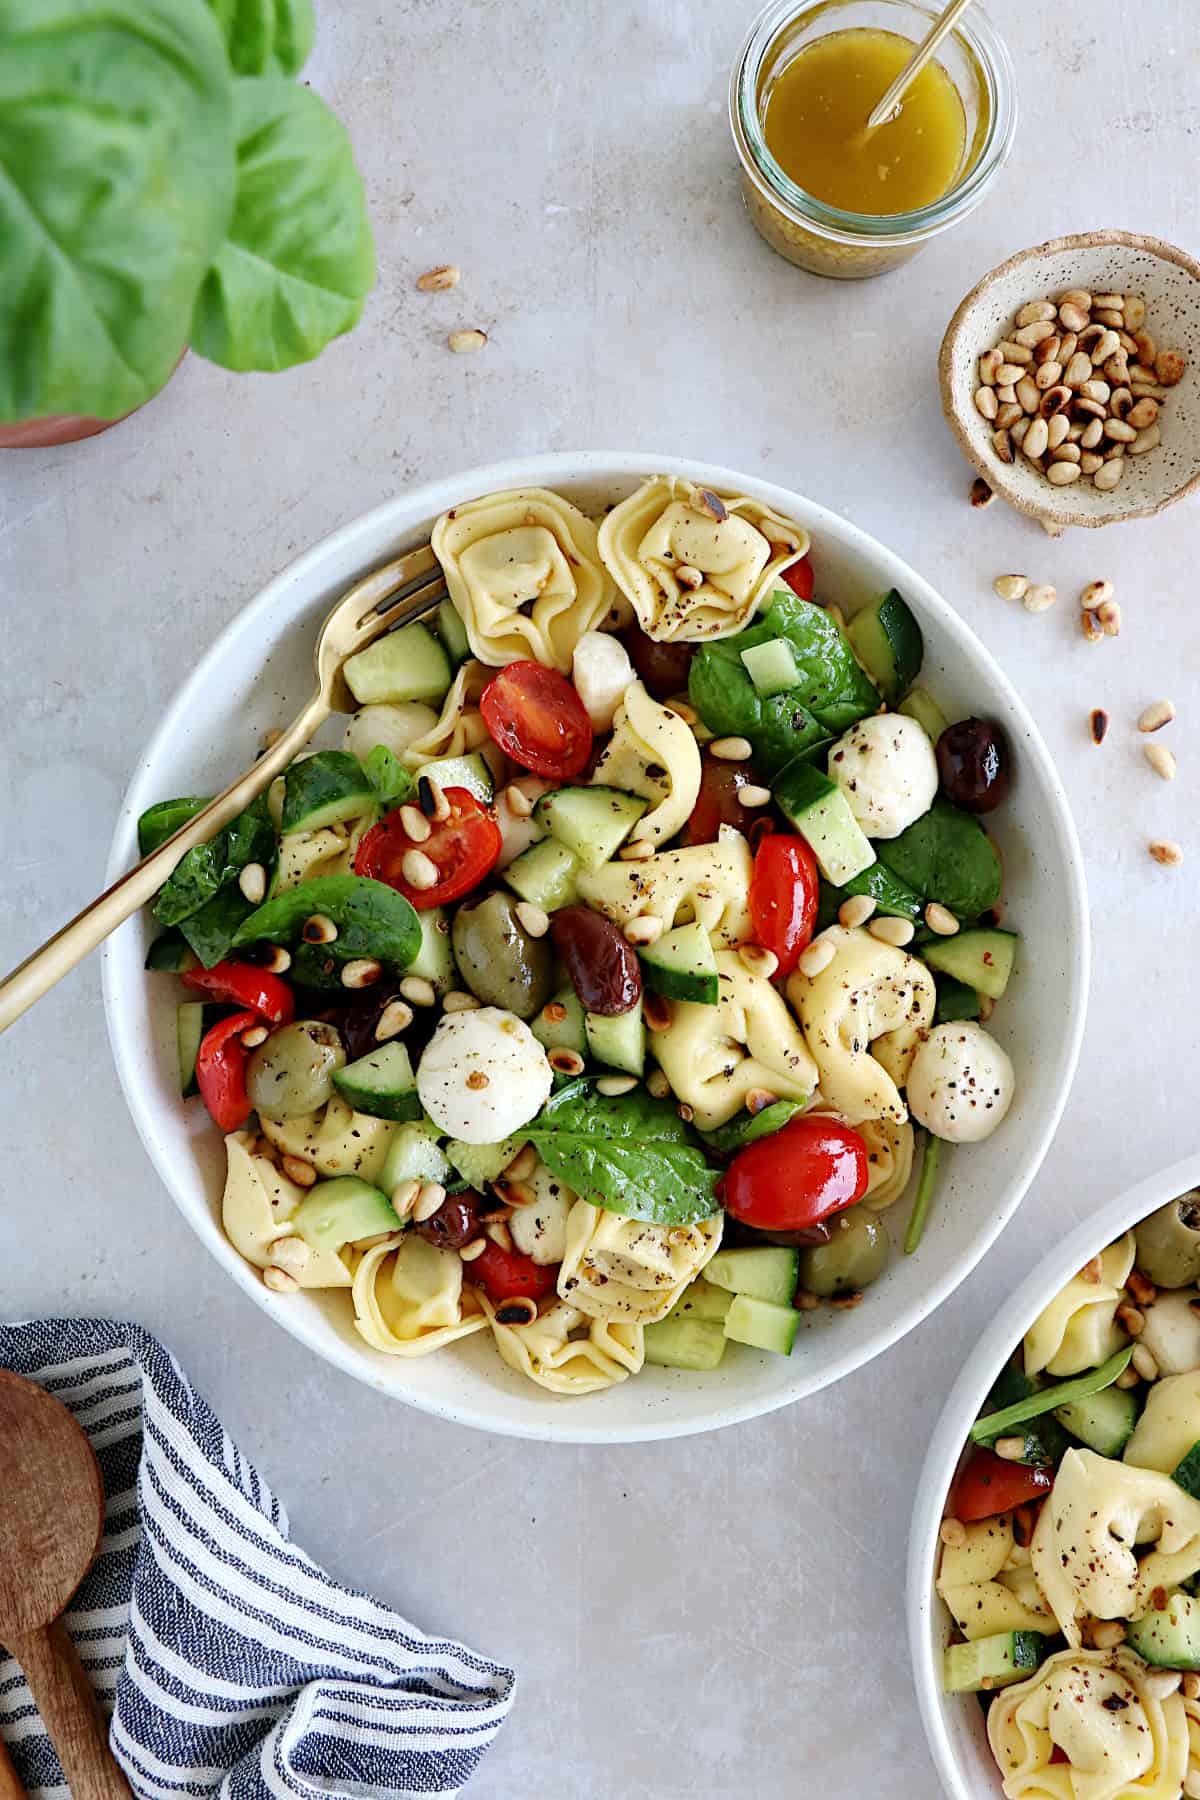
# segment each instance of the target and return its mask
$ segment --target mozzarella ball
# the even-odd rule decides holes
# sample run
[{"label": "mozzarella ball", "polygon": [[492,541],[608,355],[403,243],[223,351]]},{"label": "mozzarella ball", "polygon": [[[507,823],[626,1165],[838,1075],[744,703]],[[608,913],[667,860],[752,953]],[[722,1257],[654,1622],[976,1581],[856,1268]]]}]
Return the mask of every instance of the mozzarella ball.
[{"label": "mozzarella ball", "polygon": [[828,775],[844,793],[857,822],[869,838],[893,839],[930,809],[938,788],[938,769],[933,745],[918,722],[900,713],[885,713],[861,719],[834,745],[828,760]]},{"label": "mozzarella ball", "polygon": [[615,713],[623,698],[626,689],[635,678],[633,666],[624,645],[610,633],[587,631],[579,638],[573,654],[572,679],[594,731],[599,733],[611,730]]},{"label": "mozzarella ball", "polygon": [[513,1134],[536,1116],[551,1093],[553,1075],[544,1049],[524,1022],[508,1011],[493,1006],[443,1016],[419,1061],[416,1088],[425,1113],[441,1130],[470,1144],[496,1144]]},{"label": "mozzarella ball", "polygon": [[350,719],[343,741],[343,749],[360,758],[364,758],[377,746],[383,746],[399,757],[417,740],[423,737],[437,725],[438,715],[434,709],[420,702],[371,703],[360,708]]},{"label": "mozzarella ball", "polygon": [[1011,1061],[999,1043],[976,1022],[965,1021],[941,1024],[931,1030],[918,1049],[909,1070],[906,1092],[911,1115],[934,1135],[952,1142],[977,1142],[989,1136],[1005,1118],[1012,1100],[1015,1082]]}]

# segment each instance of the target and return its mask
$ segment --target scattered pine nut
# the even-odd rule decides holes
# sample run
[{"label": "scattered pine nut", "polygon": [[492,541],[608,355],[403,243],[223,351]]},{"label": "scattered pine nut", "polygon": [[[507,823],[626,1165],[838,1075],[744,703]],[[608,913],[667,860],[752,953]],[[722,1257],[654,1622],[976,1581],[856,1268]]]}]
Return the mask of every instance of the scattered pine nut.
[{"label": "scattered pine nut", "polygon": [[400,1182],[392,1192],[391,1199],[393,1209],[401,1220],[408,1216],[419,1194],[421,1184],[417,1179],[411,1178]]},{"label": "scattered pine nut", "polygon": [[728,736],[713,740],[709,747],[710,754],[721,761],[745,761],[752,755],[752,746],[746,738],[739,736]]},{"label": "scattered pine nut", "polygon": [[546,936],[549,930],[550,922],[548,914],[540,907],[528,901],[519,901],[514,909],[514,915],[528,936],[536,939]]},{"label": "scattered pine nut", "polygon": [[636,839],[621,847],[618,854],[619,859],[625,861],[646,861],[652,859],[656,853],[654,843],[647,839]]},{"label": "scattered pine nut", "polygon": [[411,1024],[413,1017],[412,1009],[401,1000],[391,1000],[384,1008],[375,1027],[375,1038],[377,1042],[385,1042],[397,1036]]},{"label": "scattered pine nut", "polygon": [[1052,584],[1035,584],[1028,588],[1023,598],[1023,604],[1026,610],[1032,613],[1040,613],[1046,611],[1057,602],[1057,590]]},{"label": "scattered pine nut", "polygon": [[1128,1304],[1121,1304],[1116,1310],[1116,1317],[1122,1326],[1131,1337],[1140,1336],[1145,1326],[1145,1315],[1140,1309]]},{"label": "scattered pine nut", "polygon": [[1091,1633],[1093,1646],[1100,1650],[1114,1649],[1125,1640],[1126,1632],[1124,1623],[1119,1620],[1105,1620],[1094,1623]]},{"label": "scattered pine nut", "polygon": [[473,1262],[484,1253],[487,1247],[487,1239],[482,1237],[474,1240],[461,1248],[459,1253],[461,1261],[465,1263]]},{"label": "scattered pine nut", "polygon": [[548,1052],[548,1060],[552,1069],[557,1073],[570,1076],[576,1076],[582,1073],[585,1065],[583,1057],[573,1050],[565,1048],[557,1048]]},{"label": "scattered pine nut", "polygon": [[359,958],[348,961],[343,967],[341,973],[341,982],[345,987],[356,990],[368,987],[378,981],[383,972],[381,963],[373,958]]},{"label": "scattered pine nut", "polygon": [[411,887],[420,891],[426,891],[436,886],[440,878],[438,867],[428,855],[417,849],[412,849],[405,852],[401,860],[401,872],[404,880]]},{"label": "scattered pine nut", "polygon": [[915,928],[911,920],[897,917],[873,917],[867,926],[868,931],[879,940],[901,949],[910,943],[914,935]]},{"label": "scattered pine nut", "polygon": [[770,1090],[754,1088],[747,1093],[745,1103],[746,1109],[752,1116],[756,1116],[769,1106],[777,1103],[779,1096]]},{"label": "scattered pine nut", "polygon": [[244,1048],[251,1050],[255,1049],[265,1042],[269,1034],[266,1025],[257,1025],[243,1032],[240,1037],[240,1041]]},{"label": "scattered pine nut", "polygon": [[960,922],[951,911],[939,903],[930,901],[923,912],[926,926],[938,936],[955,936],[960,931]]},{"label": "scattered pine nut", "polygon": [[626,1074],[603,1076],[596,1083],[596,1091],[606,1097],[618,1097],[633,1090],[639,1084],[635,1076]]},{"label": "scattered pine nut", "polygon": [[243,896],[251,905],[258,906],[263,902],[266,892],[266,871],[263,865],[257,862],[249,862],[241,869],[238,879],[238,886]]},{"label": "scattered pine nut", "polygon": [[428,270],[418,277],[416,285],[421,292],[434,292],[452,290],[458,283],[461,277],[461,272],[457,265],[447,264],[437,266]]},{"label": "scattered pine nut", "polygon": [[822,937],[810,944],[798,959],[797,967],[800,973],[809,979],[814,979],[822,973],[833,960],[836,953],[834,944],[827,938]]},{"label": "scattered pine nut", "polygon": [[299,1290],[299,1282],[283,1268],[272,1265],[264,1269],[262,1277],[264,1285],[270,1290],[277,1293],[292,1293]]},{"label": "scattered pine nut", "polygon": [[400,984],[400,994],[414,1006],[429,1007],[434,1006],[437,996],[433,983],[423,977],[410,975],[403,978]]},{"label": "scattered pine nut", "polygon": [[678,1103],[677,1110],[678,1116],[686,1123],[691,1123],[694,1118],[694,1108],[688,1103],[682,1101]]},{"label": "scattered pine nut", "polygon": [[513,1248],[513,1242],[511,1234],[506,1222],[502,1220],[492,1220],[485,1226],[485,1233],[488,1239],[507,1252],[511,1252]]},{"label": "scattered pine nut", "polygon": [[476,328],[454,330],[448,335],[447,343],[450,350],[457,354],[473,353],[482,350],[488,342],[488,336],[483,330]]},{"label": "scattered pine nut", "polygon": [[1149,741],[1143,746],[1146,759],[1156,774],[1161,778],[1168,781],[1175,779],[1177,772],[1177,761],[1172,751],[1165,746]]},{"label": "scattered pine nut", "polygon": [[1185,858],[1182,848],[1175,840],[1152,840],[1148,846],[1150,856],[1157,863],[1163,866],[1174,867],[1179,866]]},{"label": "scattered pine nut", "polygon": [[443,822],[450,817],[450,806],[439,784],[427,776],[421,775],[418,779],[418,802],[423,816],[435,822]]},{"label": "scattered pine nut", "polygon": [[1083,634],[1088,641],[1093,643],[1102,641],[1105,634],[1095,612],[1088,610],[1081,610],[1080,617]]},{"label": "scattered pine nut", "polygon": [[985,507],[995,499],[994,491],[986,481],[977,477],[972,483],[969,496],[971,507],[978,509]]},{"label": "scattered pine nut", "polygon": [[1098,746],[1103,743],[1107,730],[1109,721],[1107,712],[1098,708],[1093,710],[1090,716],[1090,723],[1091,735],[1093,743]]},{"label": "scattered pine nut", "polygon": [[856,895],[850,897],[840,905],[838,913],[839,923],[847,929],[854,929],[866,925],[876,910],[877,903],[872,896]]},{"label": "scattered pine nut", "polygon": [[626,925],[623,932],[626,941],[635,946],[647,946],[656,942],[663,934],[665,927],[662,919],[652,914],[637,915]]},{"label": "scattered pine nut", "polygon": [[424,1223],[440,1210],[447,1197],[445,1186],[438,1182],[430,1181],[422,1183],[412,1206],[412,1216],[415,1223]]},{"label": "scattered pine nut", "polygon": [[305,942],[316,945],[326,945],[336,940],[338,935],[337,927],[327,915],[314,914],[303,923],[302,936]]},{"label": "scattered pine nut", "polygon": [[992,584],[996,595],[1003,600],[1022,600],[1028,591],[1030,584],[1026,576],[1019,574],[1010,574],[997,577]]},{"label": "scattered pine nut", "polygon": [[1108,600],[1101,603],[1095,610],[1095,615],[1105,635],[1115,637],[1119,635],[1121,626],[1121,612],[1119,604],[1113,600]]},{"label": "scattered pine nut", "polygon": [[668,1079],[662,1070],[657,1068],[652,1070],[646,1081],[647,1090],[652,1097],[658,1099],[664,1098],[670,1093],[670,1087]]},{"label": "scattered pine nut", "polygon": [[767,805],[772,798],[771,789],[753,784],[747,784],[739,789],[737,795],[738,802],[744,807],[753,809]]},{"label": "scattered pine nut", "polygon": [[432,832],[432,826],[418,806],[407,804],[399,808],[400,822],[408,838],[416,845],[428,840]]},{"label": "scattered pine nut", "polygon": [[482,1002],[475,995],[464,990],[450,990],[443,997],[443,1010],[447,1013],[457,1013],[480,1009]]},{"label": "scattered pine nut", "polygon": [[779,969],[779,957],[771,950],[755,945],[748,944],[740,947],[739,957],[750,973],[770,981]]},{"label": "scattered pine nut", "polygon": [[1017,1462],[1024,1460],[1025,1440],[1022,1436],[1004,1436],[995,1440],[993,1447],[996,1455],[1003,1460]]},{"label": "scattered pine nut", "polygon": [[1155,732],[1175,719],[1176,711],[1174,704],[1170,699],[1161,699],[1147,706],[1139,716],[1137,723],[1139,731],[1145,733]]},{"label": "scattered pine nut", "polygon": [[506,1181],[523,1181],[533,1174],[538,1164],[538,1153],[532,1145],[526,1143],[502,1172]]},{"label": "scattered pine nut", "polygon": [[672,1023],[673,1011],[670,1001],[660,995],[644,990],[643,995],[643,1015],[646,1025],[651,1031],[660,1032],[667,1030]]},{"label": "scattered pine nut", "polygon": [[1091,581],[1082,591],[1080,598],[1080,606],[1087,610],[1093,610],[1113,598],[1115,590],[1112,582],[1105,579]]},{"label": "scattered pine nut", "polygon": [[271,946],[268,954],[262,965],[267,971],[276,974],[284,974],[291,966],[292,959],[290,953],[284,946]]},{"label": "scattered pine nut", "polygon": [[515,783],[511,783],[503,790],[502,801],[514,818],[529,818],[532,814],[535,802]]}]

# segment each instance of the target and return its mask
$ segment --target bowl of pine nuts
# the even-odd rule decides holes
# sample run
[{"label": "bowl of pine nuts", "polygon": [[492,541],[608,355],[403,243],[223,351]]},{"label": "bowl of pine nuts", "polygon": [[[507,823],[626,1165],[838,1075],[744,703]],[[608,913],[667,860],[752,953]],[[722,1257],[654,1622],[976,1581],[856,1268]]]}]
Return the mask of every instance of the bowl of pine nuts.
[{"label": "bowl of pine nuts", "polygon": [[1054,530],[1073,525],[1092,528],[1155,514],[1200,486],[1200,262],[1163,241],[1115,230],[1054,239],[1009,258],[977,283],[956,311],[943,340],[938,364],[943,410],[964,454],[994,492]]}]

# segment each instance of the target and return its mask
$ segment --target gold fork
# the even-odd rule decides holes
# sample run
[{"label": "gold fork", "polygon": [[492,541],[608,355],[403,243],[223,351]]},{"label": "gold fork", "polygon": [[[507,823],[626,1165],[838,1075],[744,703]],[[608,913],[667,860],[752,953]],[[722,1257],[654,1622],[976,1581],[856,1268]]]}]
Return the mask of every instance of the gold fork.
[{"label": "gold fork", "polygon": [[337,602],[322,624],[315,648],[316,692],[280,738],[242,775],[150,855],[130,870],[0,982],[0,1032],[6,1029],[120,925],[154,896],[187,851],[211,838],[265,791],[333,712],[353,712],[357,704],[346,685],[343,668],[346,659],[388,631],[425,615],[445,595],[445,583],[433,551],[427,544],[379,568],[358,582]]}]

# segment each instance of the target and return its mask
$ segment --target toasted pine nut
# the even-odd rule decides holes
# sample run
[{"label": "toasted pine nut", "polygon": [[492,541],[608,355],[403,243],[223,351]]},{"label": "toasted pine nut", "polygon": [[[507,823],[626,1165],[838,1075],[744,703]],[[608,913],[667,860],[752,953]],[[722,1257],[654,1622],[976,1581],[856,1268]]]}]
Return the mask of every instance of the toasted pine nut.
[{"label": "toasted pine nut", "polygon": [[443,1012],[453,1014],[479,1009],[483,1003],[472,993],[462,990],[451,990],[442,997]]},{"label": "toasted pine nut", "polygon": [[411,1008],[401,1000],[391,1000],[384,1008],[375,1027],[375,1038],[377,1042],[385,1042],[397,1036],[411,1024],[413,1016]]},{"label": "toasted pine nut", "polygon": [[301,934],[305,942],[317,945],[325,945],[336,940],[338,933],[337,927],[327,915],[314,914],[304,922]]},{"label": "toasted pine nut", "polygon": [[637,839],[622,846],[618,853],[618,859],[625,861],[647,861],[653,858],[655,854],[654,844],[649,839]]},{"label": "toasted pine nut", "polygon": [[503,803],[514,818],[527,818],[531,816],[534,808],[534,801],[514,782],[504,788],[501,798]]},{"label": "toasted pine nut", "polygon": [[660,1032],[668,1030],[673,1018],[673,1011],[670,1001],[658,994],[644,989],[643,994],[643,1015],[646,1025],[651,1031]]},{"label": "toasted pine nut", "polygon": [[549,915],[540,907],[528,901],[519,901],[514,908],[514,915],[528,936],[535,939],[543,937],[548,933],[550,925]]},{"label": "toasted pine nut", "polygon": [[1024,455],[1034,461],[1045,452],[1048,446],[1048,423],[1043,417],[1034,417],[1031,422],[1021,447]]},{"label": "toasted pine nut", "polygon": [[283,1174],[296,1185],[307,1188],[313,1186],[317,1179],[317,1173],[313,1165],[304,1159],[288,1153],[282,1157],[280,1166]]},{"label": "toasted pine nut", "polygon": [[838,915],[839,923],[849,930],[865,925],[876,911],[877,902],[872,896],[856,895],[849,898],[840,905]]},{"label": "toasted pine nut", "polygon": [[1080,618],[1082,633],[1088,641],[1094,643],[1102,641],[1105,635],[1094,611],[1081,609]]},{"label": "toasted pine nut", "polygon": [[1133,1267],[1124,1285],[1136,1303],[1142,1307],[1150,1306],[1156,1301],[1158,1294],[1156,1286],[1151,1282],[1137,1269]]},{"label": "toasted pine nut", "polygon": [[341,981],[344,986],[351,989],[362,989],[374,984],[379,979],[383,972],[381,963],[373,958],[357,958],[344,963],[341,973]]},{"label": "toasted pine nut", "polygon": [[994,491],[986,481],[977,477],[972,482],[969,494],[970,504],[977,509],[990,505],[995,498]]},{"label": "toasted pine nut", "polygon": [[266,870],[260,862],[251,862],[244,865],[239,874],[238,885],[243,896],[251,905],[258,906],[264,900],[266,892]]},{"label": "toasted pine nut", "polygon": [[924,911],[924,919],[928,928],[939,936],[955,936],[960,930],[960,923],[951,911],[939,903],[930,901]]},{"label": "toasted pine nut", "polygon": [[414,843],[420,844],[428,840],[432,831],[432,826],[418,806],[407,804],[399,808],[400,822],[408,838]]},{"label": "toasted pine nut", "polygon": [[1084,428],[1079,441],[1083,451],[1093,451],[1103,438],[1103,421],[1093,418]]},{"label": "toasted pine nut", "polygon": [[1093,475],[1104,466],[1104,458],[1090,451],[1084,451],[1080,458],[1080,465],[1082,473],[1086,476]]},{"label": "toasted pine nut", "polygon": [[1155,732],[1174,720],[1176,716],[1176,710],[1173,702],[1169,699],[1160,699],[1148,705],[1140,714],[1137,722],[1138,730],[1144,733]]},{"label": "toasted pine nut", "polygon": [[1059,460],[1051,463],[1046,472],[1048,480],[1055,486],[1064,486],[1081,479],[1082,471],[1078,464],[1064,460]]},{"label": "toasted pine nut", "polygon": [[756,1116],[771,1105],[776,1104],[780,1096],[769,1090],[758,1088],[753,1088],[747,1092],[745,1103],[746,1109],[752,1116]]},{"label": "toasted pine nut", "polygon": [[752,753],[752,746],[746,738],[739,736],[728,736],[713,740],[708,747],[711,755],[721,761],[740,761],[748,759]]},{"label": "toasted pine nut", "polygon": [[1096,488],[1102,491],[1109,491],[1115,488],[1122,479],[1125,464],[1120,460],[1106,460],[1102,468],[1096,471],[1092,478]]},{"label": "toasted pine nut", "polygon": [[1159,383],[1166,387],[1177,385],[1186,370],[1186,360],[1179,350],[1165,349],[1154,358],[1154,370]]},{"label": "toasted pine nut", "polygon": [[440,1210],[447,1197],[444,1185],[434,1181],[422,1182],[412,1207],[412,1216],[415,1223],[424,1223]]},{"label": "toasted pine nut", "polygon": [[1041,399],[1041,392],[1032,378],[1024,375],[1015,385],[1016,398],[1026,414],[1034,415],[1038,412]]},{"label": "toasted pine nut", "polygon": [[1025,1448],[1025,1440],[1022,1436],[1004,1436],[995,1440],[993,1447],[996,1455],[1003,1460],[1018,1462],[1023,1460]]},{"label": "toasted pine nut", "polygon": [[425,292],[444,291],[451,289],[457,285],[461,277],[461,271],[456,265],[446,264],[432,268],[418,277],[416,284],[418,290]]},{"label": "toasted pine nut", "polygon": [[410,975],[403,978],[399,985],[399,990],[403,998],[415,1006],[430,1007],[435,1004],[437,997],[436,990],[431,982],[423,977]]},{"label": "toasted pine nut", "polygon": [[736,796],[738,801],[743,807],[754,809],[767,805],[772,798],[771,789],[753,784],[746,784],[739,789]]},{"label": "toasted pine nut", "polygon": [[487,334],[479,328],[468,328],[454,331],[449,334],[447,341],[449,349],[456,354],[471,353],[481,350],[488,342]]},{"label": "toasted pine nut", "polygon": [[637,1077],[627,1074],[602,1076],[596,1083],[596,1091],[606,1097],[617,1097],[632,1091],[638,1084]]},{"label": "toasted pine nut", "polygon": [[[999,429],[992,433],[991,442],[993,450],[1001,462],[1011,465],[1014,459],[1012,445],[1007,428]],[[1020,413],[1019,406],[1016,412]]]},{"label": "toasted pine nut", "polygon": [[416,1178],[410,1178],[399,1183],[391,1192],[391,1203],[398,1217],[402,1220],[410,1214],[420,1192],[421,1184]]},{"label": "toasted pine nut", "polygon": [[1130,1336],[1135,1337],[1141,1334],[1145,1326],[1145,1314],[1138,1308],[1128,1304],[1122,1304],[1116,1308],[1116,1318]]},{"label": "toasted pine nut", "polygon": [[1125,1640],[1126,1632],[1124,1623],[1119,1620],[1098,1621],[1093,1625],[1091,1634],[1093,1646],[1098,1650],[1114,1649]]},{"label": "toasted pine nut", "polygon": [[999,404],[994,387],[986,386],[981,386],[974,392],[974,402],[976,409],[985,419],[993,422],[996,418]]},{"label": "toasted pine nut", "polygon": [[1145,398],[1137,401],[1125,416],[1125,422],[1140,431],[1156,424],[1159,418],[1161,410],[1160,403],[1153,399]]},{"label": "toasted pine nut", "polygon": [[401,872],[404,879],[411,887],[421,891],[428,890],[436,886],[440,878],[438,867],[428,855],[418,849],[412,849],[405,852],[401,860]]},{"label": "toasted pine nut", "polygon": [[572,1076],[576,1076],[582,1073],[585,1065],[583,1057],[573,1050],[561,1047],[550,1051],[547,1056],[551,1067],[556,1073]]},{"label": "toasted pine nut", "polygon": [[264,1269],[262,1276],[263,1283],[270,1290],[277,1293],[292,1293],[298,1291],[300,1285],[294,1276],[281,1267],[272,1265]]},{"label": "toasted pine nut", "polygon": [[435,822],[443,822],[450,817],[451,808],[440,785],[435,780],[421,774],[418,778],[418,801],[423,815]]},{"label": "toasted pine nut", "polygon": [[1171,867],[1179,866],[1184,858],[1182,847],[1175,840],[1152,840],[1148,847],[1151,858],[1161,865]]},{"label": "toasted pine nut", "polygon": [[1158,1378],[1158,1366],[1152,1354],[1144,1344],[1139,1342],[1134,1345],[1130,1364],[1142,1379],[1152,1382]]},{"label": "toasted pine nut", "polygon": [[997,577],[993,583],[993,589],[997,596],[1004,600],[1019,600],[1023,598],[1030,585],[1027,577],[1019,574],[1010,574]]},{"label": "toasted pine nut", "polygon": [[487,1240],[484,1236],[476,1239],[462,1247],[459,1252],[461,1261],[465,1263],[472,1262],[482,1255],[487,1247]]},{"label": "toasted pine nut", "polygon": [[665,1098],[670,1091],[670,1084],[664,1072],[657,1068],[652,1070],[646,1081],[647,1090],[653,1098],[659,1099]]},{"label": "toasted pine nut", "polygon": [[662,919],[652,914],[643,914],[631,919],[624,928],[623,935],[627,942],[635,946],[642,945],[647,946],[653,944],[664,934],[664,923]]},{"label": "toasted pine nut", "polygon": [[746,968],[753,974],[767,980],[771,980],[778,971],[779,963],[778,955],[768,949],[755,945],[746,944],[740,947],[739,956]]},{"label": "toasted pine nut", "polygon": [[1091,311],[1093,304],[1092,292],[1080,288],[1066,290],[1058,298],[1058,309],[1060,316],[1063,305],[1086,313]]},{"label": "toasted pine nut", "polygon": [[1067,302],[1059,305],[1058,316],[1060,322],[1068,331],[1077,332],[1082,331],[1089,322],[1088,313],[1072,302]]},{"label": "toasted pine nut", "polygon": [[1173,752],[1167,747],[1154,742],[1148,742],[1143,746],[1146,759],[1155,773],[1165,780],[1174,780],[1177,773],[1177,763]]},{"label": "toasted pine nut", "polygon": [[939,1530],[939,1538],[942,1543],[950,1547],[958,1548],[965,1544],[967,1537],[966,1529],[962,1522],[955,1518],[944,1518],[941,1523]]},{"label": "toasted pine nut", "polygon": [[1107,712],[1098,708],[1092,711],[1090,715],[1090,729],[1093,743],[1098,746],[1103,742],[1106,735],[1109,721]]},{"label": "toasted pine nut", "polygon": [[980,355],[978,369],[980,382],[985,386],[992,387],[996,386],[996,373],[1003,360],[1001,352],[993,348]]},{"label": "toasted pine nut", "polygon": [[1069,438],[1067,442],[1063,443],[1052,455],[1052,460],[1058,462],[1068,462],[1074,464],[1081,464],[1081,452],[1076,441]]},{"label": "toasted pine nut", "polygon": [[1114,637],[1119,635],[1121,626],[1121,610],[1119,604],[1113,600],[1105,600],[1095,610],[1095,615],[1105,634]]},{"label": "toasted pine nut", "polygon": [[267,955],[261,966],[268,971],[275,974],[284,974],[291,966],[292,959],[290,953],[284,946],[269,946]]},{"label": "toasted pine nut", "polygon": [[1055,604],[1057,599],[1057,589],[1051,584],[1034,584],[1028,588],[1023,600],[1024,608],[1032,613],[1039,613],[1047,610]]},{"label": "toasted pine nut", "polygon": [[1015,322],[1017,327],[1021,328],[1043,321],[1053,321],[1056,315],[1056,309],[1053,303],[1046,301],[1034,301],[1026,304],[1017,312]]},{"label": "toasted pine nut", "polygon": [[1041,391],[1046,391],[1060,383],[1063,375],[1063,365],[1056,361],[1048,361],[1039,366],[1034,377],[1035,384]]},{"label": "toasted pine nut", "polygon": [[875,917],[869,922],[867,930],[878,939],[899,948],[906,946],[913,939],[915,928],[911,920],[894,917]]},{"label": "toasted pine nut", "polygon": [[1105,423],[1103,428],[1105,436],[1114,442],[1131,443],[1135,440],[1138,434],[1135,429],[1122,420],[1110,418]]},{"label": "toasted pine nut", "polygon": [[834,959],[836,952],[836,945],[826,936],[822,935],[813,941],[799,957],[797,967],[800,973],[809,979],[814,979],[824,971]]},{"label": "toasted pine nut", "polygon": [[240,1041],[243,1047],[249,1050],[253,1050],[265,1042],[269,1034],[268,1029],[265,1025],[258,1025],[248,1029],[240,1034]]},{"label": "toasted pine nut", "polygon": [[1084,609],[1093,610],[1097,608],[1103,603],[1112,599],[1115,591],[1113,583],[1105,578],[1090,582],[1082,591],[1080,597],[1080,604]]},{"label": "toasted pine nut", "polygon": [[1153,424],[1148,427],[1139,431],[1134,440],[1129,446],[1129,455],[1134,456],[1139,456],[1157,447],[1161,441],[1161,430],[1157,424]]}]

